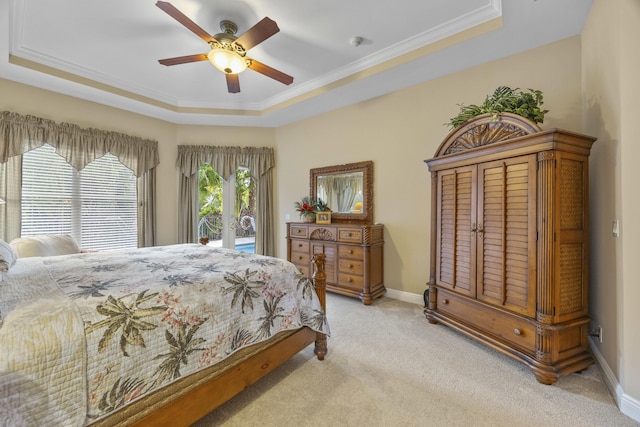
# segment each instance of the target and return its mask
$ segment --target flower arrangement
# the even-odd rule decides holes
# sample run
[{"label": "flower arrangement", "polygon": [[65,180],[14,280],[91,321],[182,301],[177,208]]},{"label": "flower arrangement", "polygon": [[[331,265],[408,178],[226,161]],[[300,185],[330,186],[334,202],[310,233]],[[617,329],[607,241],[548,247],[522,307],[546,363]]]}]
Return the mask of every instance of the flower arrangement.
[{"label": "flower arrangement", "polygon": [[331,210],[329,206],[325,202],[320,199],[317,200],[308,196],[304,196],[300,201],[294,202],[294,206],[297,212],[299,212],[301,218],[306,219],[312,221],[315,217],[317,212],[330,212]]},{"label": "flower arrangement", "polygon": [[331,211],[330,207],[321,199],[318,199],[316,203],[316,207],[315,208],[316,212],[331,212]]},{"label": "flower arrangement", "polygon": [[301,218],[311,219],[315,218],[315,213],[317,201],[312,198],[308,196],[304,196],[301,200],[294,203],[295,208],[297,212],[299,212]]}]

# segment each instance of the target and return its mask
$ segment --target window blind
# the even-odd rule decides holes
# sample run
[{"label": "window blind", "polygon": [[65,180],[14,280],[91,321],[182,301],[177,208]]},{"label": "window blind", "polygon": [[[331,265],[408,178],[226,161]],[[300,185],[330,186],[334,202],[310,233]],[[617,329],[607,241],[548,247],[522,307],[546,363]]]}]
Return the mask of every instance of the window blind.
[{"label": "window blind", "polygon": [[83,249],[102,249],[133,248],[137,247],[137,193],[136,178],[130,170],[120,163],[114,155],[108,154],[88,164],[82,171],[78,172],[56,153],[52,146],[47,144],[23,154],[22,189],[22,237],[43,234],[71,234],[79,243]]}]

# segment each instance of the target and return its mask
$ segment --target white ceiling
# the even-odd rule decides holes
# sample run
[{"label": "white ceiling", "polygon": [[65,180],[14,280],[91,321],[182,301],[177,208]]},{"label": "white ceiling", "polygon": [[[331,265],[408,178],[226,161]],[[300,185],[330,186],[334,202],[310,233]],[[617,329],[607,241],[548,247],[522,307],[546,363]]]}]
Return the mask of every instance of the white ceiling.
[{"label": "white ceiling", "polygon": [[[158,64],[158,59],[208,52],[207,44],[156,6],[155,0],[4,0],[0,2],[0,77],[74,96],[177,123],[194,124],[275,127],[384,94],[515,53],[579,34],[592,4],[592,0],[398,0],[392,2],[377,0],[169,0],[173,5],[212,35],[220,32],[219,23],[223,18],[237,22],[239,36],[267,15],[277,23],[281,31],[250,50],[248,56],[294,77],[294,83],[287,86],[251,70],[239,74],[241,93],[228,94],[224,75],[206,61],[168,67]],[[364,41],[356,48],[350,42],[353,37],[362,37]]]}]

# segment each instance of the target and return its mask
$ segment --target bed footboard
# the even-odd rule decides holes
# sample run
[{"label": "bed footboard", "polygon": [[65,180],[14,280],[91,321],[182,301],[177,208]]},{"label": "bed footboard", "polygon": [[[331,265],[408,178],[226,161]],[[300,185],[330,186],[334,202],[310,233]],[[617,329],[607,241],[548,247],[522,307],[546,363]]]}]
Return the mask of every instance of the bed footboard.
[{"label": "bed footboard", "polygon": [[[315,341],[314,353],[320,361],[327,355],[327,338],[325,334],[316,332],[307,327],[293,331],[283,332],[270,341],[243,349],[222,363],[182,379],[159,391],[143,398],[116,412],[110,416],[91,424],[92,427],[111,426],[125,426],[134,427],[150,426],[185,427],[190,425],[230,399],[289,359]],[[314,270],[312,277],[317,295],[326,314],[326,279],[324,254],[317,254],[313,256]]]}]

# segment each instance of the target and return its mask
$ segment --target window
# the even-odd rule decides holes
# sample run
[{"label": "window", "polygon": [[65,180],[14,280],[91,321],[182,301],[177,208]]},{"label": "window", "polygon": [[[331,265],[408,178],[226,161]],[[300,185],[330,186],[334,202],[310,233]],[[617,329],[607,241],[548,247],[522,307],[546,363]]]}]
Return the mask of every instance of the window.
[{"label": "window", "polygon": [[199,167],[199,202],[198,237],[207,237],[210,241],[210,245],[237,249],[244,252],[255,253],[255,224],[256,212],[255,183],[247,168],[238,168],[226,182],[207,162]]},{"label": "window", "polygon": [[94,161],[78,172],[56,153],[52,146],[47,144],[23,154],[22,175],[22,199],[21,210],[22,214],[21,235],[24,237],[41,234],[71,234],[83,249],[100,249],[133,248],[138,247],[137,226],[137,181],[131,170],[122,165],[115,156],[109,153]]}]

